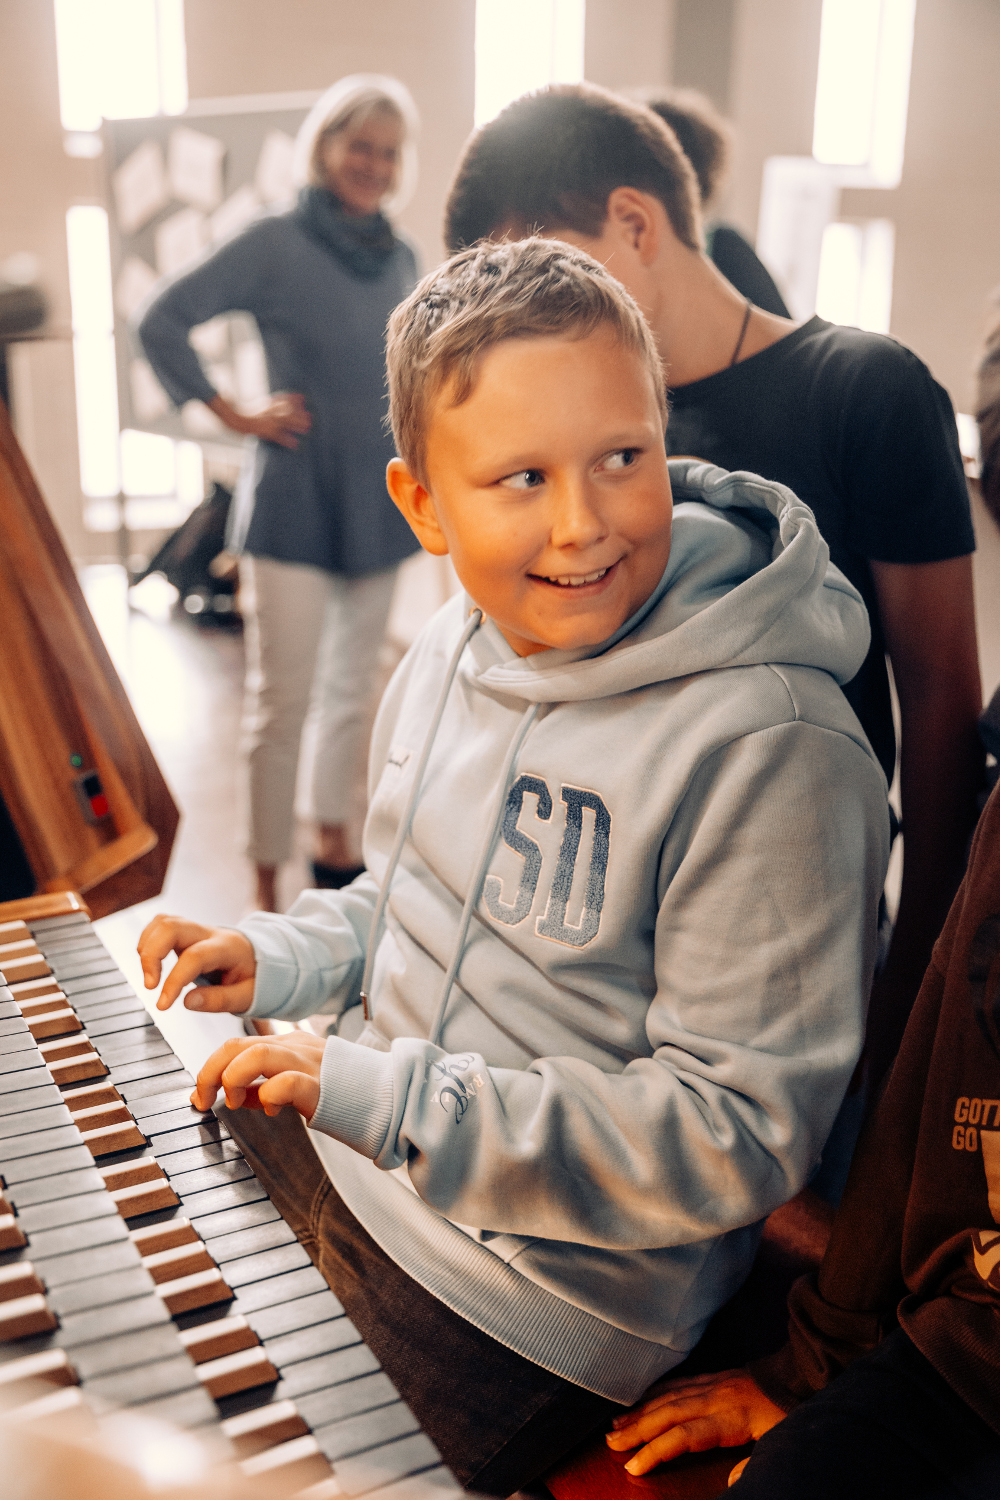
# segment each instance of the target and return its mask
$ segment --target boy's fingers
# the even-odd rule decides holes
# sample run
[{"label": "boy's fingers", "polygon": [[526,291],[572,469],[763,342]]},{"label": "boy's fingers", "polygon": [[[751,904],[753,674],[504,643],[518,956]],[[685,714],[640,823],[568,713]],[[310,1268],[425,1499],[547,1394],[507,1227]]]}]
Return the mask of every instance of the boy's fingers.
[{"label": "boy's fingers", "polygon": [[684,1399],[689,1396],[703,1396],[707,1389],[723,1385],[737,1372],[723,1372],[719,1374],[709,1374],[678,1381],[632,1411],[613,1418],[612,1430],[619,1431],[633,1427],[641,1417]]},{"label": "boy's fingers", "polygon": [[210,1108],[217,1096],[222,1080],[222,1076],[232,1059],[243,1049],[257,1045],[251,1038],[237,1038],[229,1039],[208,1058],[197,1075],[196,1085],[191,1097],[194,1107],[203,1110]]},{"label": "boy's fingers", "polygon": [[162,961],[171,951],[181,952],[193,944],[210,936],[212,930],[199,924],[165,914],[159,914],[144,928],[137,945],[137,951],[141,961],[147,988],[154,987],[159,977]]},{"label": "boy's fingers", "polygon": [[668,1430],[681,1426],[687,1421],[712,1415],[711,1408],[703,1399],[696,1397],[692,1399],[668,1401],[653,1410],[646,1410],[635,1414],[632,1422],[626,1426],[618,1428],[606,1436],[609,1446],[616,1450],[622,1451],[649,1441]]},{"label": "boy's fingers", "polygon": [[265,1084],[260,1086],[248,1107],[267,1107],[269,1103],[279,1108],[285,1103],[293,1103],[297,1109],[311,1117],[318,1102],[319,1092],[318,1077],[324,1044],[323,1039],[304,1033],[294,1033],[287,1042],[249,1038],[231,1038],[213,1053],[200,1070],[191,1098],[195,1107],[203,1110],[211,1107],[222,1087],[230,1108],[247,1107],[247,1095],[261,1077],[273,1081],[280,1075],[302,1080],[295,1084],[294,1097],[285,1098]]},{"label": "boy's fingers", "polygon": [[[193,989],[185,996],[183,1003],[188,1010],[207,1012],[225,1012],[240,1014],[249,1009],[253,999],[253,982],[248,979],[232,985],[208,986],[200,986]],[[158,1002],[158,1009],[166,1007]]]},{"label": "boy's fingers", "polygon": [[[164,981],[162,991],[157,1003],[159,1009],[167,1009],[186,987],[203,975],[215,973],[219,970],[240,973],[240,961],[233,951],[232,933],[208,933],[187,945],[181,943],[177,961]],[[195,1005],[191,1009],[228,1009],[232,1007],[221,1005]],[[249,999],[239,1009],[244,1009],[252,1002],[253,980],[249,980]],[[217,992],[223,987],[214,987]]]},{"label": "boy's fingers", "polygon": [[630,1459],[625,1466],[628,1472],[634,1475],[644,1474],[659,1464],[686,1453],[702,1452],[722,1445],[722,1434],[719,1424],[710,1417],[696,1419],[683,1423],[649,1443]]},{"label": "boy's fingers", "polygon": [[196,944],[182,952],[177,961],[164,980],[161,992],[157,1002],[157,1009],[165,1010],[177,1000],[183,990],[195,980],[203,971],[199,956],[200,944]]},{"label": "boy's fingers", "polygon": [[727,1483],[727,1487],[733,1487],[742,1475],[745,1468],[749,1461],[749,1456],[735,1466],[730,1473]]},{"label": "boy's fingers", "polygon": [[299,1071],[308,1065],[306,1059],[298,1050],[270,1041],[251,1042],[250,1046],[237,1053],[224,1068],[220,1079],[227,1092],[232,1086],[244,1089],[261,1076],[271,1079],[287,1070]]},{"label": "boy's fingers", "polygon": [[319,1086],[318,1081],[301,1072],[289,1070],[276,1075],[257,1088],[259,1107],[263,1107],[269,1116],[275,1115],[286,1105],[293,1106],[305,1119],[310,1119],[314,1113],[319,1100]]},{"label": "boy's fingers", "polygon": [[666,1383],[658,1394],[638,1408],[639,1412],[653,1409],[667,1401],[674,1400],[689,1393],[701,1393],[707,1388],[719,1386],[741,1376],[745,1373],[737,1368],[718,1372],[680,1378]]},{"label": "boy's fingers", "polygon": [[691,1391],[700,1391],[703,1387],[719,1378],[715,1376],[702,1376],[680,1381],[663,1389],[656,1395],[630,1411],[614,1418],[612,1426],[616,1430],[631,1425],[643,1414],[657,1410],[663,1406],[678,1399]]}]

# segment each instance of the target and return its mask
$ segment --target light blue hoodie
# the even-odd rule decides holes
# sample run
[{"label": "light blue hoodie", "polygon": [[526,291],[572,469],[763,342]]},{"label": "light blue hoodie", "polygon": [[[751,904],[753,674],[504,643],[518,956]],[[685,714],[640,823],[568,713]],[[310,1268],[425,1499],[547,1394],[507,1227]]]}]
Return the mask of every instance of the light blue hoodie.
[{"label": "light blue hoodie", "polygon": [[[840,688],[864,660],[870,632],[861,596],[830,563],[811,512],[784,487],[687,460],[670,463],[676,506],[669,566],[651,600],[604,646],[518,657],[464,597],[454,598],[430,621],[394,676],[380,709],[371,751],[365,874],[344,892],[306,891],[286,916],[256,914],[242,923],[259,959],[252,1015],[293,1019],[323,1010],[344,1015],[326,1050],[313,1136],[339,1194],[382,1248],[421,1285],[500,1342],[579,1385],[626,1403],[683,1357],[748,1272],[764,1217],[800,1189],[814,1168],[860,1051],[889,840],[884,776]],[[372,1019],[357,1042],[365,954]]]}]

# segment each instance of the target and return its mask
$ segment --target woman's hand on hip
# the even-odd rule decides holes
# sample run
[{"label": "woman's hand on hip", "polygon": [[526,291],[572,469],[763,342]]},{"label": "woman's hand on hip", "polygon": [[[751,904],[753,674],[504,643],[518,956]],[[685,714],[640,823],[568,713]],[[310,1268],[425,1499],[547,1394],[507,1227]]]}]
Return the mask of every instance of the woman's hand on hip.
[{"label": "woman's hand on hip", "polygon": [[209,403],[210,407],[228,427],[235,431],[292,449],[298,447],[298,437],[306,434],[311,430],[312,420],[302,394],[282,392],[272,395],[261,410],[252,414],[239,413],[226,399],[218,395]]}]

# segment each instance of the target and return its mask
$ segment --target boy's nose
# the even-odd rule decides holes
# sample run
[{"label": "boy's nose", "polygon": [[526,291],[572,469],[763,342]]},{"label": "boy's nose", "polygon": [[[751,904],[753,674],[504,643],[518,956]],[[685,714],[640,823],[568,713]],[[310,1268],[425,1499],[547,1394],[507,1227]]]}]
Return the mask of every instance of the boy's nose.
[{"label": "boy's nose", "polygon": [[580,549],[594,544],[607,534],[608,528],[597,507],[589,486],[584,482],[569,482],[558,487],[554,499],[551,527],[551,542],[558,547],[574,547]]}]

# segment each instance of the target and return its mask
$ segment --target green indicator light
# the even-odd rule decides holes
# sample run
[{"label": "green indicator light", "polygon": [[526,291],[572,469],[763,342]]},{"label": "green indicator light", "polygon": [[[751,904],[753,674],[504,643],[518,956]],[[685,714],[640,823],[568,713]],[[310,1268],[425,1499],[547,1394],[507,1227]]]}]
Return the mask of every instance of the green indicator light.
[{"label": "green indicator light", "polygon": [[72,754],[70,757],[70,763],[73,768],[81,768],[83,763],[82,757],[78,754]]}]

